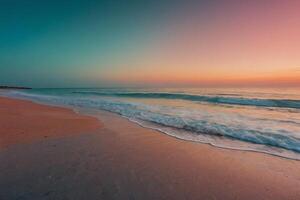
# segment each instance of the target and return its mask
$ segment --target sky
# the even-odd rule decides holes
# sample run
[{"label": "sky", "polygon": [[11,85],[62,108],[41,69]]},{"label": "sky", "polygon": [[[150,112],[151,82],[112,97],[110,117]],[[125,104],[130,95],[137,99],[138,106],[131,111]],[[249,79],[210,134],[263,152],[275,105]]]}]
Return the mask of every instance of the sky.
[{"label": "sky", "polygon": [[178,86],[300,86],[300,1],[290,0],[254,0],[250,1],[234,0],[181,1],[173,0],[149,1],[144,0],[110,1],[91,0],[87,1],[74,0],[70,1],[59,0],[0,0],[0,85],[14,85],[34,87],[102,87],[135,86],[157,86],[161,87]]}]

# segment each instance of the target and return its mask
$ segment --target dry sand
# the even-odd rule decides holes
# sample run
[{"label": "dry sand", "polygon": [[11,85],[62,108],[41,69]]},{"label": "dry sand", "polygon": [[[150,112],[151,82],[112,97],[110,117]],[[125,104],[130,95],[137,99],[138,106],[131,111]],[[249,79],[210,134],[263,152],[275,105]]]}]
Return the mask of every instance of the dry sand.
[{"label": "dry sand", "polygon": [[24,101],[0,97],[0,149],[16,143],[26,143],[31,142],[49,137],[59,137],[97,130],[100,126],[99,121],[94,118],[75,114],[71,110],[62,108],[52,107],[36,104],[29,101]]},{"label": "dry sand", "polygon": [[153,130],[145,129],[114,114],[100,111],[101,126],[95,118],[78,115],[69,110],[60,108],[39,105],[25,101],[0,98],[0,138],[2,148],[0,150],[0,199],[223,199],[276,199],[280,200],[291,199],[300,200],[300,161],[290,160],[259,153],[227,150],[213,147],[202,144],[183,141],[170,137]]}]

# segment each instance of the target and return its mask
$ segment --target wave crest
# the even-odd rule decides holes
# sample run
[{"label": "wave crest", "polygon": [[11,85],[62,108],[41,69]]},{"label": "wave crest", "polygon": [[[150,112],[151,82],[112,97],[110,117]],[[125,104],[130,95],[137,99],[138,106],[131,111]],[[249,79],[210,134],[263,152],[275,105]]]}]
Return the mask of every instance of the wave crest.
[{"label": "wave crest", "polygon": [[170,93],[154,93],[148,92],[150,93],[140,92],[117,92],[113,93],[109,92],[97,92],[91,91],[85,92],[79,91],[75,91],[74,94],[94,95],[101,96],[121,97],[144,98],[148,98],[175,99],[192,101],[205,102],[215,104],[239,105],[244,106],[270,107],[289,108],[296,109],[300,109],[300,100],[284,99],[258,99],[252,98],[220,96],[214,96],[198,95],[192,94]]}]

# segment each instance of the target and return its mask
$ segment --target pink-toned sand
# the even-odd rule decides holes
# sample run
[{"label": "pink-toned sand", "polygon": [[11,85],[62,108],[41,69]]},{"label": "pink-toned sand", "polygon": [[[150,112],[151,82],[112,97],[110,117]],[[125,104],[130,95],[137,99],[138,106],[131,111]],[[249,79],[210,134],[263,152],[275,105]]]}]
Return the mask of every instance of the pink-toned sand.
[{"label": "pink-toned sand", "polygon": [[94,131],[101,126],[99,121],[91,117],[83,116],[79,115],[68,109],[46,106],[33,103],[29,101],[25,101],[0,97],[0,149],[16,143],[26,143],[31,142],[49,137],[59,137],[76,134],[89,131]]},{"label": "pink-toned sand", "polygon": [[[259,153],[228,150],[217,148],[202,144],[183,141],[173,138],[153,130],[145,129],[118,116],[107,112],[100,112],[101,125],[93,118],[79,115],[69,110],[39,105],[25,101],[0,98],[0,115],[1,145],[6,147],[0,151],[0,186],[0,198],[49,199],[218,199],[222,200],[231,199],[268,199],[277,200],[300,199],[300,161],[290,160]],[[44,138],[45,134],[49,138]]]}]

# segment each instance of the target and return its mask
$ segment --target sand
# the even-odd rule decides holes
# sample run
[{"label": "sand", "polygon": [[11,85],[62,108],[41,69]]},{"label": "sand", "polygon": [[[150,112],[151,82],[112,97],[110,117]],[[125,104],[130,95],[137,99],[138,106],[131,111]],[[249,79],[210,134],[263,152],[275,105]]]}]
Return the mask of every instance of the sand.
[{"label": "sand", "polygon": [[0,149],[16,143],[26,143],[31,142],[49,137],[59,137],[97,130],[101,125],[95,118],[79,115],[68,109],[46,106],[33,103],[29,101],[24,101],[0,97]]},{"label": "sand", "polygon": [[143,128],[129,121],[114,114],[103,112],[98,113],[101,123],[94,118],[79,115],[70,110],[39,105],[25,101],[0,98],[0,135],[1,139],[0,158],[0,199],[223,199],[300,199],[300,162],[281,158],[260,153],[228,150],[217,148],[207,145],[179,140],[155,131]]}]

